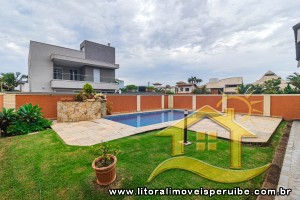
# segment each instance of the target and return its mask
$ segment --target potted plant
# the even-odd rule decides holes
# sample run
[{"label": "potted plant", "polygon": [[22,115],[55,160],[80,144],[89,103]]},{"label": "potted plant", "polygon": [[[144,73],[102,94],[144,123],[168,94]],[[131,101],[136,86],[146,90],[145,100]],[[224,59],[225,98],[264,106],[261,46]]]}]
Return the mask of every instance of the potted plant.
[{"label": "potted plant", "polygon": [[116,166],[117,160],[116,156],[120,153],[117,146],[113,146],[108,143],[104,142],[105,143],[101,143],[100,147],[97,148],[93,148],[94,154],[97,155],[101,155],[93,161],[92,166],[95,171],[97,179],[97,183],[100,185],[108,185],[112,183],[116,178]]}]

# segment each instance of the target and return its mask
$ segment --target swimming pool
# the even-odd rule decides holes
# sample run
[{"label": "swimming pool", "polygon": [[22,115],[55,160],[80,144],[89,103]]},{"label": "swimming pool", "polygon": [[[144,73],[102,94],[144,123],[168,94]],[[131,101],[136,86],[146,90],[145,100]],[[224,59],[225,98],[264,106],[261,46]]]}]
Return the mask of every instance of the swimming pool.
[{"label": "swimming pool", "polygon": [[[121,123],[135,127],[141,127],[170,121],[177,120],[184,118],[184,111],[182,110],[163,110],[165,111],[145,112],[132,114],[109,116],[103,117],[106,119]],[[191,113],[190,111],[189,114]]]}]

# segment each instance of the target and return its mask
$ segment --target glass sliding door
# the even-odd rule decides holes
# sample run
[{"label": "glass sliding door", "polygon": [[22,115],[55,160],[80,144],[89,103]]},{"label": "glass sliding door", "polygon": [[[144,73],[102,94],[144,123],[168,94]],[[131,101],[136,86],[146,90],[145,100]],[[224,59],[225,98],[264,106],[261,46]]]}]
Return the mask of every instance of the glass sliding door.
[{"label": "glass sliding door", "polygon": [[78,70],[70,70],[70,80],[78,80]]},{"label": "glass sliding door", "polygon": [[94,82],[100,82],[100,69],[98,68],[94,68],[93,70],[93,74]]}]

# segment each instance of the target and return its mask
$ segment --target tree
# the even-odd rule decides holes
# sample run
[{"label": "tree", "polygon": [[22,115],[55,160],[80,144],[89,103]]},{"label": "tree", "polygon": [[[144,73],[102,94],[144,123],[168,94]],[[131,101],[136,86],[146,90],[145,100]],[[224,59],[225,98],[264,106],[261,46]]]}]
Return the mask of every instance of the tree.
[{"label": "tree", "polygon": [[249,90],[249,94],[263,94],[263,85],[255,84],[257,85],[250,85],[248,92]]},{"label": "tree", "polygon": [[284,89],[283,92],[285,94],[296,94],[299,92],[297,90],[292,88],[289,83]]},{"label": "tree", "polygon": [[27,78],[27,75],[21,75],[21,73],[19,72],[14,73],[16,74],[12,73],[1,73],[0,81],[1,83],[2,89],[6,90],[7,91],[13,91],[21,82],[23,78]]},{"label": "tree", "polygon": [[202,82],[202,79],[200,79],[194,76],[195,77],[191,76],[192,77],[188,78],[188,82],[192,84],[196,84],[195,85],[198,83]]},{"label": "tree", "polygon": [[209,91],[208,93],[207,89],[205,85],[204,86],[199,88],[195,88],[192,92],[194,94],[209,94]]},{"label": "tree", "polygon": [[263,93],[266,94],[276,94],[281,93],[280,88],[281,80],[279,77],[278,79],[274,79],[270,80],[264,82],[263,87]]},{"label": "tree", "polygon": [[135,91],[139,88],[135,85],[127,85],[126,87],[126,91],[129,92],[137,92]]},{"label": "tree", "polygon": [[289,83],[296,87],[297,90],[300,91],[300,74],[296,72],[294,73],[293,74],[288,76],[287,78]]},{"label": "tree", "polygon": [[247,85],[242,84],[238,86],[237,89],[238,94],[247,94],[252,90],[250,90],[252,86],[251,84],[245,84]]}]

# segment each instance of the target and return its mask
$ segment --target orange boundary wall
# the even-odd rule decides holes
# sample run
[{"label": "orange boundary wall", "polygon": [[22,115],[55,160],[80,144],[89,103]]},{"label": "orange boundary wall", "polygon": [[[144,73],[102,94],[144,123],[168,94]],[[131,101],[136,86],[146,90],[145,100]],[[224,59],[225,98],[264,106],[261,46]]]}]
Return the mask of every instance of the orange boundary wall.
[{"label": "orange boundary wall", "polygon": [[38,105],[38,106],[43,109],[41,110],[46,118],[56,118],[57,116],[57,102],[66,99],[73,99],[73,95],[56,95],[48,94],[50,95],[45,94],[39,95],[27,95],[17,94],[16,97],[16,109],[25,104],[31,103],[34,105]]},{"label": "orange boundary wall", "polygon": [[111,104],[112,108],[112,113],[115,114],[113,113],[131,112],[136,112],[137,110],[137,96],[135,95],[128,96],[122,95],[107,95],[107,104]]},{"label": "orange boundary wall", "polygon": [[[74,95],[60,94],[16,94],[16,109],[27,103],[31,103],[34,105],[39,105],[46,118],[56,118],[57,108],[57,101],[60,101],[64,99],[72,99]],[[291,120],[300,119],[300,95],[270,95],[270,115],[276,117],[282,117],[286,120]],[[237,95],[229,95],[227,98],[227,108],[234,108],[237,113],[249,113],[249,104],[250,102],[251,113],[249,114],[262,115],[264,103],[264,95],[254,95],[247,98],[245,96]],[[114,113],[137,112],[137,95],[111,95],[107,94],[107,100],[108,104],[112,104],[112,112]],[[222,107],[222,95],[196,95],[196,109],[198,109],[205,105],[208,105],[220,111]],[[151,96],[141,95],[141,110],[154,110],[161,109],[161,96]],[[193,95],[173,95],[173,109],[192,109]],[[164,95],[164,108],[168,110],[168,95]],[[3,106],[3,95],[0,94],[0,110]]]},{"label": "orange boundary wall", "polygon": [[0,111],[2,111],[3,105],[3,94],[0,94]]},{"label": "orange boundary wall", "polygon": [[173,98],[173,108],[176,109],[192,109],[192,96],[183,96],[179,95],[181,96],[174,95]]},{"label": "orange boundary wall", "polygon": [[222,96],[210,96],[206,95],[208,96],[196,96],[196,109],[200,109],[202,107],[207,105],[219,111],[223,110],[222,109]]},{"label": "orange boundary wall", "polygon": [[260,115],[263,115],[264,107],[263,109],[264,103],[264,97],[262,96],[252,96],[252,95],[247,97],[243,96],[237,96],[233,95],[235,96],[228,96],[227,99],[227,108],[234,108],[235,113]]},{"label": "orange boundary wall", "polygon": [[141,109],[142,111],[149,110],[156,110],[161,109],[162,101],[162,97],[160,96],[141,96],[141,103],[140,101]]},{"label": "orange boundary wall", "polygon": [[278,116],[282,117],[286,120],[291,120],[300,119],[300,96],[288,95],[279,96],[275,95],[277,96],[271,96],[270,102],[271,104],[271,116]]}]

